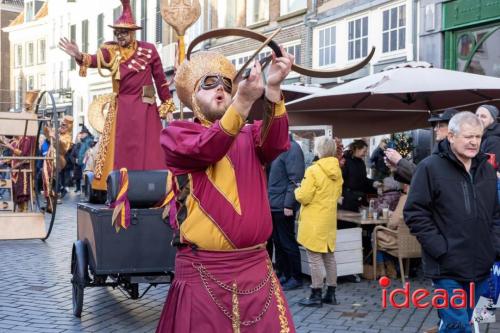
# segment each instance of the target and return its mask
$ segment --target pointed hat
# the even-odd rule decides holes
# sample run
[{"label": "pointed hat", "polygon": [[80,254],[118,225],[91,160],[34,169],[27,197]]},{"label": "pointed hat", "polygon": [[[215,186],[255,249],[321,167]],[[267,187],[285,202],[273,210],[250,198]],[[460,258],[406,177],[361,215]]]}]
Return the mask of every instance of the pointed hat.
[{"label": "pointed hat", "polygon": [[111,28],[116,29],[124,29],[135,30],[142,29],[141,27],[136,25],[135,22],[132,11],[130,3],[130,0],[121,0],[122,4],[122,13],[120,17],[115,21],[113,25],[110,25]]}]

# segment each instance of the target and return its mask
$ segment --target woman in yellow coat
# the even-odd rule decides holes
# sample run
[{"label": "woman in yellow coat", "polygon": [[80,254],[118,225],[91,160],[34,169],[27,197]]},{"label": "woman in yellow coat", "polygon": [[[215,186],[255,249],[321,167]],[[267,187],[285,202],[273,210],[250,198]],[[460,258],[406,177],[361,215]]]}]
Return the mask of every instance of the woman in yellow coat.
[{"label": "woman in yellow coat", "polygon": [[[319,159],[306,170],[304,178],[300,186],[295,191],[296,200],[301,204],[298,233],[298,242],[306,248],[310,267],[312,284],[311,285],[311,297],[299,301],[300,306],[321,307],[322,303],[337,304],[335,293],[337,281],[336,263],[334,253],[336,241],[337,219],[337,202],[341,195],[343,182],[342,175],[338,160],[335,156],[336,146],[334,139],[323,136],[317,138],[315,142],[315,151]],[[323,267],[326,273],[327,292],[322,299],[323,277]]]}]

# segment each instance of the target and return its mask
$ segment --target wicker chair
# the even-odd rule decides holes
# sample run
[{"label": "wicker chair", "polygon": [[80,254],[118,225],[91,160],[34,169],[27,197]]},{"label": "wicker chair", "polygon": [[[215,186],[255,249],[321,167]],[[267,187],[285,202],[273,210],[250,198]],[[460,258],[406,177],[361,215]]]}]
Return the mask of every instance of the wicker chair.
[{"label": "wicker chair", "polygon": [[[390,250],[382,249],[381,250],[393,256],[398,258],[402,282],[404,285],[405,281],[405,272],[408,273],[409,269],[410,258],[421,258],[421,246],[416,237],[411,234],[409,229],[405,223],[401,223],[396,230],[390,229],[383,226],[378,226],[374,228],[373,235],[374,239],[373,246],[373,267],[376,268],[377,241],[376,236],[378,230],[384,230],[395,235],[397,239],[397,249]],[[403,259],[407,259],[405,270],[403,267]],[[374,279],[376,279],[376,269],[374,269]]]}]

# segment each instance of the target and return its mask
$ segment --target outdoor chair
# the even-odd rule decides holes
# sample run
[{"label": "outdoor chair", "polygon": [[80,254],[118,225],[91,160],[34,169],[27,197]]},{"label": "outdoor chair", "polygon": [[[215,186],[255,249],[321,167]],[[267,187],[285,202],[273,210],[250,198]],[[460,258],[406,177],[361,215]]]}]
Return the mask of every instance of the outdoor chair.
[{"label": "outdoor chair", "polygon": [[[409,272],[410,258],[421,258],[421,246],[416,237],[411,234],[409,229],[405,223],[401,223],[396,230],[391,229],[384,226],[376,226],[373,232],[374,241],[373,244],[373,266],[376,267],[377,243],[377,230],[384,230],[395,235],[397,239],[397,249],[390,250],[384,249],[379,249],[397,258],[398,258],[401,277],[403,285],[405,282],[405,273]],[[403,259],[407,259],[405,269],[403,266]],[[374,269],[374,280],[376,280],[376,269]]]}]

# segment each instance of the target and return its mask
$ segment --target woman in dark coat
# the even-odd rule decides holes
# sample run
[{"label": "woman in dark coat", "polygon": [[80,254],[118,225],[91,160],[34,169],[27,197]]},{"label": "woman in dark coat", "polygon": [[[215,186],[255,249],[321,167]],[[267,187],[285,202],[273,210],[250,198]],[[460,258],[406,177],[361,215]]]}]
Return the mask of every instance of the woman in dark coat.
[{"label": "woman in dark coat", "polygon": [[358,212],[361,205],[368,205],[366,194],[376,194],[377,192],[374,186],[378,186],[380,182],[374,182],[374,180],[367,178],[366,166],[364,160],[367,154],[368,146],[364,140],[354,140],[349,146],[348,150],[344,153],[345,163],[342,169],[342,174],[344,181],[343,185],[342,202],[341,209]]}]

